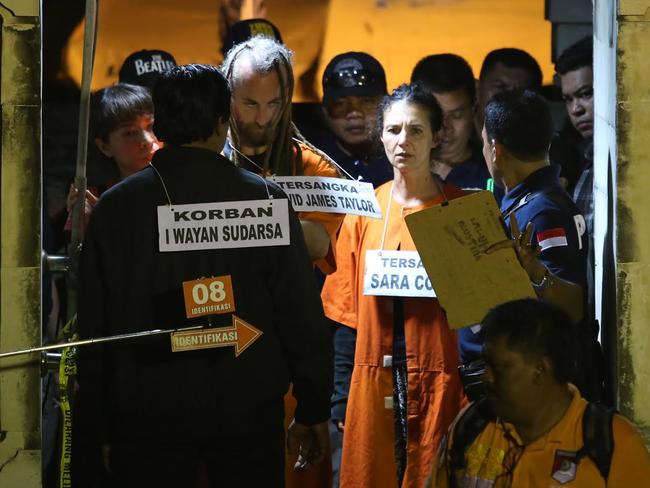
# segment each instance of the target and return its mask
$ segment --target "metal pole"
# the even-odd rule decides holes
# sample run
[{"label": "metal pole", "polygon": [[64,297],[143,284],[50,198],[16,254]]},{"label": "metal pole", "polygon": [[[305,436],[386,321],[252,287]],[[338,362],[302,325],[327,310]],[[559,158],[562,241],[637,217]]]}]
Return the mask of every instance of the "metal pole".
[{"label": "metal pole", "polygon": [[70,263],[68,278],[68,302],[67,313],[70,318],[77,312],[77,291],[79,272],[79,257],[83,240],[84,228],[84,214],[86,186],[86,167],[88,136],[90,101],[92,73],[94,65],[94,57],[97,21],[97,0],[86,0],[84,32],[83,65],[80,104],[76,167],[75,181],[78,197],[72,213],[72,224],[71,241],[69,249]]},{"label": "metal pole", "polygon": [[105,337],[88,339],[56,344],[0,353],[0,359],[20,355],[22,355],[51,350],[61,349],[69,347],[73,347],[121,341],[154,336],[204,328],[203,324],[196,326],[164,330],[160,329]]}]

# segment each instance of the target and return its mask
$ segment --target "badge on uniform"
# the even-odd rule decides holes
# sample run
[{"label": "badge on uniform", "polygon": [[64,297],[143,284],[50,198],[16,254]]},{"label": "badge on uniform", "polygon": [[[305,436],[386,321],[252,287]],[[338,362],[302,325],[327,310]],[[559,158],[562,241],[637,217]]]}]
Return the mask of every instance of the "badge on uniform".
[{"label": "badge on uniform", "polygon": [[552,478],[561,484],[565,484],[575,480],[577,468],[577,453],[572,451],[556,450],[552,471]]}]

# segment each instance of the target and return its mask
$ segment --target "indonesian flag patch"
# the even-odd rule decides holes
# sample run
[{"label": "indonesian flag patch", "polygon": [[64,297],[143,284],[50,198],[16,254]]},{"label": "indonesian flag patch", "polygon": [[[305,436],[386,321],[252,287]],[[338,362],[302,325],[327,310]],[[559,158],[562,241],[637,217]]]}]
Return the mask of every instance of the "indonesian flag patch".
[{"label": "indonesian flag patch", "polygon": [[568,242],[564,228],[559,227],[550,229],[537,233],[537,238],[538,244],[541,248],[542,252],[543,251],[550,248],[557,247],[568,246]]}]

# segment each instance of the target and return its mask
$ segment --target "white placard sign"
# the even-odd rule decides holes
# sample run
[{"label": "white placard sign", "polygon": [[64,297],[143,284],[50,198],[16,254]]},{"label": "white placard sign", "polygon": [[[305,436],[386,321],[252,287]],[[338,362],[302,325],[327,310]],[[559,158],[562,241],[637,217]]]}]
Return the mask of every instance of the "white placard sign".
[{"label": "white placard sign", "polygon": [[255,200],[164,206],[158,206],[159,250],[164,252],[287,245],[290,244],[290,232],[287,199]]},{"label": "white placard sign", "polygon": [[437,297],[417,251],[403,251],[367,250],[365,256],[364,285],[364,295],[414,297]]},{"label": "white placard sign", "polygon": [[312,211],[349,214],[378,218],[382,217],[380,207],[375,195],[374,189],[371,183],[328,177],[296,176],[275,176],[268,178],[281,187],[288,196],[295,211]]}]

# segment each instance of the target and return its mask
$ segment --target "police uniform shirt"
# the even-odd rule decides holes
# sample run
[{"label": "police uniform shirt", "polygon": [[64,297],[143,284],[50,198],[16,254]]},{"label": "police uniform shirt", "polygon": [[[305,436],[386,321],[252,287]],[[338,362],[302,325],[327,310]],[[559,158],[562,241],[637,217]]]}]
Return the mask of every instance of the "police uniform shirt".
[{"label": "police uniform shirt", "polygon": [[503,190],[498,187],[494,187],[492,179],[481,151],[479,148],[473,148],[471,155],[468,159],[455,165],[444,180],[460,188],[467,190],[488,190],[493,191],[498,204],[500,204],[504,194]]},{"label": "police uniform shirt", "polygon": [[[556,277],[581,285],[585,289],[588,243],[584,220],[578,209],[561,185],[558,177],[559,167],[549,166],[536,171],[506,194],[502,200],[501,209],[506,228],[510,230],[510,215],[514,213],[522,233],[528,223],[532,221],[532,246],[538,245],[541,249],[540,260]],[[480,335],[469,328],[459,330],[459,344],[462,363],[466,364],[480,357],[482,343],[479,339]]]}]

